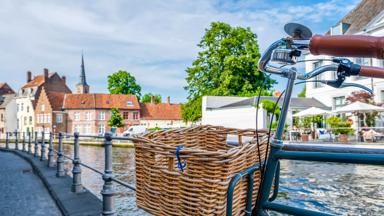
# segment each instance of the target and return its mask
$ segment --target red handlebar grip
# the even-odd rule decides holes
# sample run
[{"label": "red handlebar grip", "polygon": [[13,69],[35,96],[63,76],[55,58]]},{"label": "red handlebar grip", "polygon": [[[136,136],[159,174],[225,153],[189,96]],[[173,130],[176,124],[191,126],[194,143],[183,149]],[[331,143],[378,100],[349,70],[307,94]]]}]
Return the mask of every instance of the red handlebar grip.
[{"label": "red handlebar grip", "polygon": [[384,37],[380,37],[357,35],[344,35],[326,36],[316,35],[311,38],[310,42],[309,47],[311,54],[316,55],[328,55],[340,57],[366,57],[384,59]]},{"label": "red handlebar grip", "polygon": [[367,66],[361,66],[361,68],[359,74],[361,76],[377,78],[384,78],[384,68],[375,67]]}]

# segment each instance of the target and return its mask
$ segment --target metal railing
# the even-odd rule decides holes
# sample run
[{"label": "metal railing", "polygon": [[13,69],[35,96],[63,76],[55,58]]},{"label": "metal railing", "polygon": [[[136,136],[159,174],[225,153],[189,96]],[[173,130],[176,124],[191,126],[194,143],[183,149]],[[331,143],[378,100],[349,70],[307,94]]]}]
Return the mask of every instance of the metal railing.
[{"label": "metal railing", "polygon": [[[47,161],[47,167],[55,167],[54,157],[56,152],[56,177],[60,178],[61,177],[66,176],[64,165],[65,159],[72,161],[72,182],[71,191],[74,193],[80,193],[84,192],[84,188],[82,184],[82,172],[81,167],[84,167],[100,175],[104,183],[101,191],[103,207],[102,208],[102,215],[115,215],[114,197],[115,191],[113,185],[114,182],[132,190],[136,191],[135,187],[114,177],[112,166],[112,140],[134,140],[134,138],[124,137],[114,137],[109,133],[105,133],[105,136],[80,135],[77,133],[70,135],[62,133],[57,133],[58,143],[58,148],[56,151],[53,147],[53,137],[57,134],[50,133],[47,140],[43,131],[39,137],[37,131],[33,134],[29,133],[12,132],[14,133],[6,132],[5,148],[10,150],[10,143],[12,140],[15,144],[15,150],[22,151],[32,155],[41,161]],[[105,162],[104,171],[100,171],[91,166],[81,162],[80,157],[80,145],[79,138],[82,137],[97,139],[104,139],[104,144],[103,144],[105,156]],[[74,148],[73,149],[73,158],[64,154],[63,147],[63,139],[73,137]],[[46,151],[46,142],[48,142],[48,154]],[[21,140],[22,145],[21,150],[18,145]],[[32,146],[32,138],[34,138],[34,146]],[[13,140],[9,138],[13,135],[14,136]],[[20,140],[20,135],[23,138]]]}]

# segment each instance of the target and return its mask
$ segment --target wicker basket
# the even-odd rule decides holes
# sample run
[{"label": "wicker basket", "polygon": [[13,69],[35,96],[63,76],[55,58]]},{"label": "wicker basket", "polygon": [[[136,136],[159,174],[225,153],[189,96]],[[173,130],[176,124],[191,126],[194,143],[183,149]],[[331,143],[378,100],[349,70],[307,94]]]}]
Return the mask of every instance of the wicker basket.
[{"label": "wicker basket", "polygon": [[[264,161],[266,147],[267,131],[259,131],[260,145],[258,149],[255,138],[255,130],[242,130],[211,126],[199,126],[190,128],[155,132],[147,134],[135,141],[136,159],[137,206],[155,215],[226,215],[226,196],[229,182],[236,173],[253,165],[259,161],[259,154]],[[233,215],[244,215],[246,201],[247,179],[243,178],[235,188],[233,203]],[[253,203],[256,201],[257,191],[260,181],[260,172],[256,171],[255,175]],[[187,163],[183,173],[179,168],[176,154],[178,146],[184,146],[179,152],[180,160]],[[229,137],[237,139],[239,145],[228,144]]]}]

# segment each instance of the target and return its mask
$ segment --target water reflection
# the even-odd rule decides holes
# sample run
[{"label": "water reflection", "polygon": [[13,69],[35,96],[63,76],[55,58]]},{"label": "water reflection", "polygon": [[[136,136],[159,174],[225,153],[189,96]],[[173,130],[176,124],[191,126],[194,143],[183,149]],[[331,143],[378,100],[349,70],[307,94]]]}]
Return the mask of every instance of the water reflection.
[{"label": "water reflection", "polygon": [[[276,201],[292,206],[311,209],[338,215],[384,215],[384,167],[380,166],[328,163],[320,163],[300,161],[282,161],[280,192]],[[120,179],[135,186],[135,156],[134,149],[126,148],[113,148],[113,169],[116,176]],[[115,184],[116,193],[116,208],[119,215],[149,215],[136,207],[135,200],[135,193],[124,187]],[[80,146],[80,157],[82,162],[91,165],[102,172],[104,168],[104,149],[100,147],[84,146]],[[103,182],[100,175],[92,171],[82,167],[83,172],[82,177],[83,184],[96,195],[101,198],[100,190],[101,192]],[[64,150],[66,155],[73,156],[73,145],[64,145]],[[66,159],[65,167],[69,175],[71,175],[72,163]],[[282,215],[274,213],[271,215]],[[11,149],[15,146],[11,144]]]}]

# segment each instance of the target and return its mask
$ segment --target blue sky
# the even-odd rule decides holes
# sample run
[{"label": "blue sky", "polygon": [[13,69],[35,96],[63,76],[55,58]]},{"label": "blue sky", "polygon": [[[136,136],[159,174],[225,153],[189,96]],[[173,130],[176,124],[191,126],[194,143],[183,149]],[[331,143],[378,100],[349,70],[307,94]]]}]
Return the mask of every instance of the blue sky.
[{"label": "blue sky", "polygon": [[[199,50],[196,45],[204,34],[204,30],[214,21],[223,21],[235,26],[250,27],[258,36],[261,52],[273,41],[284,36],[283,27],[285,23],[294,21],[307,25],[316,33],[324,33],[357,4],[359,0],[346,1],[342,0],[291,0],[281,1],[241,0],[223,1],[196,0],[192,1],[172,0],[163,1],[157,0],[130,0],[78,1],[74,0],[60,1],[40,1],[0,0],[0,45],[2,52],[0,59],[0,82],[7,82],[15,89],[19,89],[26,79],[26,71],[31,70],[34,75],[42,73],[44,67],[67,77],[69,87],[73,89],[79,78],[81,55],[82,50],[85,56],[85,64],[88,81],[92,93],[107,92],[106,76],[120,69],[131,72],[142,87],[142,93],[149,92],[161,94],[164,98],[169,95],[173,102],[184,102],[187,94],[182,87],[186,85],[185,78],[185,70],[196,57]],[[276,88],[281,89],[284,83],[280,81]]]}]

